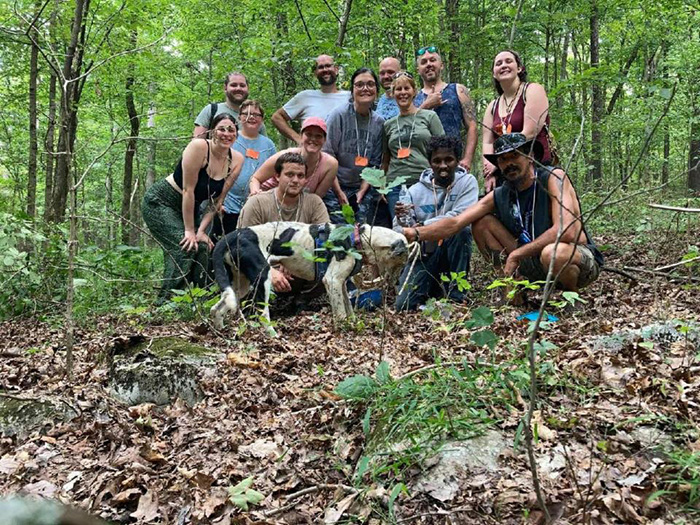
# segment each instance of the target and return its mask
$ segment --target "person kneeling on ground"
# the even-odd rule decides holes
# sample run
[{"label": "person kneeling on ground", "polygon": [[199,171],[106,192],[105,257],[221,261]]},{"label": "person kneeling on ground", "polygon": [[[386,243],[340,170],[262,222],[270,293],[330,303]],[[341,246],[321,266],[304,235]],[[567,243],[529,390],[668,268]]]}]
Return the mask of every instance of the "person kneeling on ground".
[{"label": "person kneeling on ground", "polygon": [[[278,186],[270,190],[250,196],[241,211],[238,223],[239,229],[270,222],[285,221],[299,222],[309,224],[321,224],[331,222],[327,210],[321,198],[313,193],[305,193],[304,188],[308,177],[304,158],[299,153],[291,152],[285,152],[277,157],[274,166],[274,170],[279,180]],[[275,292],[293,292],[293,276],[282,266],[280,265],[271,269],[272,286]],[[300,283],[296,288],[303,287]]]},{"label": "person kneeling on ground", "polygon": [[[478,184],[475,177],[458,165],[463,153],[460,138],[439,136],[431,138],[427,147],[428,158],[431,166],[421,174],[419,182],[408,189],[412,205],[400,202],[396,204],[394,227],[406,221],[420,225],[442,223],[443,219],[455,217],[478,201]],[[397,310],[414,310],[430,298],[447,296],[451,299],[459,302],[463,301],[464,295],[453,282],[442,282],[441,275],[453,272],[464,272],[464,278],[468,274],[471,255],[472,234],[470,226],[466,225],[458,229],[451,235],[438,242],[428,241],[421,243],[421,257],[413,266],[410,261],[403,270],[399,283],[400,294],[397,298]]]},{"label": "person kneeling on ground", "polygon": [[[554,258],[553,273],[562,289],[575,291],[586,286],[597,279],[604,259],[583,226],[578,197],[566,173],[561,168],[535,167],[533,157],[538,157],[539,142],[530,141],[521,133],[504,134],[495,141],[493,154],[486,155],[487,160],[497,166],[505,182],[503,186],[488,194],[476,204],[455,217],[447,218],[422,227],[407,227],[402,230],[409,241],[436,240],[449,237],[468,225],[473,223],[473,235],[481,253],[499,267],[505,257],[504,275],[509,276],[517,273],[531,281],[544,281],[551,263]],[[555,245],[560,226],[561,232],[558,245]]]}]

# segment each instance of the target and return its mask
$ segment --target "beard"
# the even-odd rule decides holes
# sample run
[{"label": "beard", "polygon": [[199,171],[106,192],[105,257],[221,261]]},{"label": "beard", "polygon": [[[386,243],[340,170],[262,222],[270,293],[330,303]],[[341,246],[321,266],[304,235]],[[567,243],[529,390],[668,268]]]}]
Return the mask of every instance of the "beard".
[{"label": "beard", "polygon": [[239,105],[247,99],[247,95],[244,93],[237,93],[233,94],[227,93],[226,96],[228,100],[231,104]]},{"label": "beard", "polygon": [[318,77],[319,84],[322,86],[329,86],[334,85],[337,79],[337,75],[332,72],[328,72],[330,73],[325,73],[322,75]]}]

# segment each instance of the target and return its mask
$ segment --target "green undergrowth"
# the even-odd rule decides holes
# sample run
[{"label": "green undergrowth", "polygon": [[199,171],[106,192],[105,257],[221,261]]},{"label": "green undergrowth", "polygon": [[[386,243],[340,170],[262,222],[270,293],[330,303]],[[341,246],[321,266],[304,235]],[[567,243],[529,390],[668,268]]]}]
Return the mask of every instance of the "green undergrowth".
[{"label": "green undergrowth", "polygon": [[696,517],[700,517],[700,452],[681,449],[669,453],[661,476],[662,480],[660,484],[662,488],[650,497],[650,502],[659,497],[668,501],[672,500],[680,505],[682,510]]},{"label": "green undergrowth", "polygon": [[[459,363],[443,364],[439,362],[412,375],[400,378],[391,377],[387,362],[381,362],[373,376],[357,375],[347,378],[336,387],[336,394],[365,408],[361,423],[366,439],[365,453],[358,464],[355,476],[357,483],[367,476],[373,480],[384,477],[402,481],[407,470],[418,467],[446,441],[466,440],[480,435],[506,418],[520,411],[517,392],[526,397],[529,390],[529,377],[526,360],[521,359],[492,363],[463,361]],[[548,373],[543,367],[542,374]]]}]

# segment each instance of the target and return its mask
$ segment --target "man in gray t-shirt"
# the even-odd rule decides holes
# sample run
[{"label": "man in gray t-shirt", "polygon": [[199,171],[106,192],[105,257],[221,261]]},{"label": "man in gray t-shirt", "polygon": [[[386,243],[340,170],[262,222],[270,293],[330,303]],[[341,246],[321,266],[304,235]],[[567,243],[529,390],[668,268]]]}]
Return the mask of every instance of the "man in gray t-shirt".
[{"label": "man in gray t-shirt", "polygon": [[281,134],[301,145],[301,136],[289,125],[292,120],[302,121],[310,117],[318,117],[325,120],[331,111],[337,106],[348,102],[350,95],[349,91],[342,91],[338,89],[337,84],[338,67],[336,66],[332,57],[328,55],[320,55],[315,60],[313,71],[320,84],[320,90],[305,90],[298,93],[272,115],[272,121]]},{"label": "man in gray t-shirt", "polygon": [[[249,97],[249,88],[246,76],[242,73],[238,72],[232,72],[226,75],[224,82],[224,92],[226,97],[225,101],[217,104],[216,112],[212,116],[212,104],[207,104],[200,112],[195,120],[195,125],[193,137],[197,138],[201,138],[205,137],[212,119],[216,116],[223,113],[231,115],[238,124],[239,120],[239,113],[241,104]],[[266,135],[264,123],[260,129],[259,134]]]}]

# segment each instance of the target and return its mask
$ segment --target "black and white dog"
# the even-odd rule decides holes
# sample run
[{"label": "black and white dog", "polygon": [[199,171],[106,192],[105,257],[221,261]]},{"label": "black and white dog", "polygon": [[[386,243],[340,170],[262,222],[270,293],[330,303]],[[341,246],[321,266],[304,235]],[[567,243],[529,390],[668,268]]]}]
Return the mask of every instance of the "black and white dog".
[{"label": "black and white dog", "polygon": [[[395,282],[408,257],[407,240],[403,235],[387,228],[362,225],[355,226],[352,233],[334,241],[332,232],[338,228],[345,228],[344,233],[349,233],[348,226],[327,224],[314,225],[292,222],[275,222],[245,228],[229,233],[217,243],[212,256],[216,280],[222,291],[221,300],[210,309],[215,327],[222,328],[224,316],[230,311],[237,311],[243,298],[253,290],[255,304],[264,304],[263,316],[269,321],[269,300],[272,286],[269,266],[280,263],[294,276],[308,281],[323,280],[335,319],[343,319],[354,315],[347,291],[346,280],[359,270],[359,263],[364,262],[375,265],[384,278]],[[331,238],[330,248],[325,240]],[[274,335],[271,325],[268,330]],[[363,257],[360,262],[358,252]]]}]

